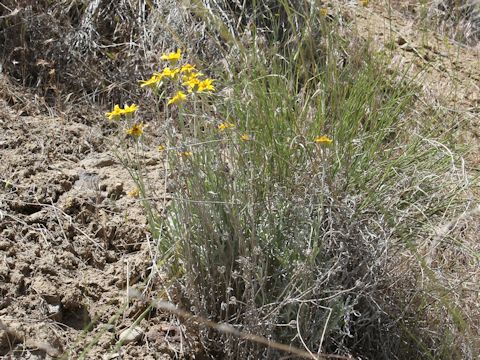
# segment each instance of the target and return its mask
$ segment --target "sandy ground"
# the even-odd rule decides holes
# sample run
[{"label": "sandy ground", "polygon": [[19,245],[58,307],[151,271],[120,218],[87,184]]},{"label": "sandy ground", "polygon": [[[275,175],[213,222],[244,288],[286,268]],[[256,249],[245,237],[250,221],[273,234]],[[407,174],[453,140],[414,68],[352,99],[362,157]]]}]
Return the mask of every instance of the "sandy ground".
[{"label": "sandy ground", "polygon": [[[127,288],[144,285],[152,271],[153,242],[149,239],[145,218],[136,198],[127,194],[135,188],[128,174],[108,150],[111,129],[105,121],[79,114],[59,115],[48,110],[41,99],[22,89],[14,86],[2,77],[0,85],[0,359],[54,359],[69,350],[70,358],[78,358],[86,348],[90,359],[168,359],[188,352],[190,344],[183,327],[167,315],[151,310],[122,348],[114,348],[120,336],[148,306],[145,301],[128,299]],[[464,126],[463,136],[476,150],[470,154],[470,166],[478,165],[478,120],[480,104],[480,62],[479,49],[459,45],[431,32],[418,33],[415,29],[414,19],[398,12],[389,14],[379,5],[366,8],[352,7],[343,9],[365,36],[374,38],[381,49],[395,52],[395,63],[411,66],[411,75],[423,69],[418,79],[423,86],[423,98],[457,116]],[[162,173],[162,160],[152,153],[148,161],[150,173]],[[159,285],[150,285],[148,290],[152,295],[161,290]]]},{"label": "sandy ground", "polygon": [[[125,358],[148,358],[147,354],[160,354],[150,358],[169,358],[179,351],[181,329],[167,316],[152,311],[138,326],[141,336],[119,350],[111,351],[121,332],[131,326],[139,314],[147,308],[147,303],[130,300],[128,309],[123,311],[127,298],[127,287],[144,284],[152,270],[152,244],[147,235],[146,220],[136,198],[127,194],[136,187],[128,174],[108,150],[109,142],[105,134],[111,133],[108,122],[94,121],[82,116],[62,117],[51,115],[42,110],[41,99],[17,90],[2,77],[0,105],[0,181],[0,358],[37,359],[56,357],[68,350],[74,359],[93,339],[93,335],[99,335],[98,343],[92,347],[87,358],[114,358],[121,355]],[[161,173],[163,161],[153,152],[148,162],[149,173]],[[90,327],[90,332],[83,336],[83,330]],[[149,292],[156,289],[150,285]]]}]

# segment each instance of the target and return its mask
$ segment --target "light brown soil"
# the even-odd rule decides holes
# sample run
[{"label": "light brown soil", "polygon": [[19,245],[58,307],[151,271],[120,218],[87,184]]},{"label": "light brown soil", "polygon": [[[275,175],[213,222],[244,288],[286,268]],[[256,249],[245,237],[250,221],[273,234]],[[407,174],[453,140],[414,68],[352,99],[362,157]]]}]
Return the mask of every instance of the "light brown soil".
[{"label": "light brown soil", "polygon": [[[56,357],[68,350],[71,358],[77,358],[93,339],[95,334],[100,336],[86,358],[98,359],[117,354],[123,358],[147,358],[148,354],[158,354],[149,358],[170,358],[180,350],[180,328],[165,315],[152,312],[139,325],[142,330],[142,338],[117,350],[111,350],[122,330],[127,329],[149,304],[132,299],[127,310],[123,310],[127,300],[127,287],[142,286],[152,271],[152,242],[147,236],[146,220],[136,198],[127,195],[135,186],[129,175],[108,150],[108,137],[104,136],[112,131],[105,119],[93,121],[83,116],[69,117],[46,114],[41,100],[16,89],[2,77],[0,105],[0,181],[0,358],[37,359]],[[152,152],[147,162],[149,174],[158,173],[163,168],[159,153]],[[155,292],[156,286],[149,286],[149,292]],[[86,335],[82,335],[83,330],[92,327]]]},{"label": "light brown soil", "polygon": [[[406,6],[408,2],[398,2],[389,11],[383,3],[372,2],[369,7],[341,7],[348,14],[358,33],[372,40],[377,50],[393,55],[392,67],[400,69],[408,74],[420,88],[417,95],[424,104],[424,109],[418,109],[428,111],[433,110],[439,113],[441,117],[454,119],[461,140],[474,151],[469,154],[470,166],[477,166],[480,161],[480,134],[478,126],[480,115],[480,43],[473,47],[456,42],[435,31],[434,27],[425,20],[418,20],[419,4]],[[447,126],[453,124],[440,124]]]}]

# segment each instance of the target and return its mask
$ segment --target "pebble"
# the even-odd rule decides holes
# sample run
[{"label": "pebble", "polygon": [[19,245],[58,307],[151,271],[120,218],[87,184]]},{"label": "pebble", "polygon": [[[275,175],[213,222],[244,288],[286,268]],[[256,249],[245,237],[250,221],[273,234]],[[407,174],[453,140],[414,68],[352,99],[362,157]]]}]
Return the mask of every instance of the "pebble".
[{"label": "pebble", "polygon": [[81,163],[82,166],[87,169],[90,168],[102,168],[111,166],[115,163],[114,159],[113,159],[107,155],[97,154],[83,160]]},{"label": "pebble", "polygon": [[137,326],[132,328],[128,328],[121,332],[119,336],[119,340],[123,342],[125,344],[131,343],[140,340],[143,335],[143,330],[139,327]]},{"label": "pebble", "polygon": [[0,250],[5,251],[9,249],[11,247],[12,243],[10,241],[4,240],[0,240]]},{"label": "pebble", "polygon": [[48,317],[53,320],[59,322],[61,322],[62,318],[62,312],[61,305],[59,304],[47,304]]},{"label": "pebble", "polygon": [[120,358],[120,353],[115,353],[111,354],[107,354],[103,355],[103,360],[111,360],[115,359]]},{"label": "pebble", "polygon": [[125,194],[124,187],[123,183],[116,183],[108,192],[108,197],[111,198],[113,197],[118,198]]}]

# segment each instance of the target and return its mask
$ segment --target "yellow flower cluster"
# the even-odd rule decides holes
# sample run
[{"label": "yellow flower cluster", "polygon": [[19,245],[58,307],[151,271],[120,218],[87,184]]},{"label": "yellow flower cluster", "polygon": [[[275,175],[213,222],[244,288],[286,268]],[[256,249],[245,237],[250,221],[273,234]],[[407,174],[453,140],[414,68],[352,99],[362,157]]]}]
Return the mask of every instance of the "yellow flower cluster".
[{"label": "yellow flower cluster", "polygon": [[170,62],[173,65],[177,63],[180,60],[181,56],[181,50],[179,49],[176,50],[178,51],[167,54],[163,54],[161,57],[162,60],[166,60]]},{"label": "yellow flower cluster", "polygon": [[[112,111],[105,114],[109,120],[117,120],[123,115],[130,117],[138,110],[138,106],[135,104],[127,105],[126,103],[122,109],[117,103]],[[131,128],[126,130],[126,134],[139,138],[143,133],[143,122],[134,124]]]},{"label": "yellow flower cluster", "polygon": [[333,140],[326,135],[322,135],[322,136],[317,137],[313,140],[317,143],[324,144],[330,145],[329,144],[333,143]]},{"label": "yellow flower cluster", "polygon": [[187,97],[185,93],[181,91],[178,91],[167,103],[167,105],[175,104],[185,101]]},{"label": "yellow flower cluster", "polygon": [[224,131],[228,129],[232,129],[235,128],[235,125],[231,123],[227,122],[223,122],[218,125],[218,129],[220,132]]},{"label": "yellow flower cluster", "polygon": [[[179,48],[176,52],[167,53],[162,55],[161,59],[167,61],[169,66],[164,67],[161,72],[155,72],[149,79],[140,81],[140,87],[145,87],[158,88],[165,80],[179,81],[180,86],[177,86],[177,92],[167,101],[167,105],[171,105],[178,104],[186,100],[188,93],[197,93],[216,91],[213,84],[214,80],[210,78],[204,78],[204,75],[196,70],[195,66],[189,63],[179,64],[182,58],[182,53]],[[127,119],[131,119],[133,114],[137,111],[138,107],[136,104],[125,104],[122,109],[119,105],[115,105],[112,111],[105,114],[110,120],[116,120],[125,115]],[[125,130],[126,134],[135,138],[142,136],[144,132],[144,122],[129,123],[129,128]],[[218,128],[222,131],[228,128],[234,127],[234,125],[229,123],[226,123]],[[192,156],[191,152],[186,151],[181,153],[182,156]],[[160,152],[162,147],[159,147]]]},{"label": "yellow flower cluster", "polygon": [[[226,121],[227,122],[223,122],[218,125],[217,128],[219,132],[223,132],[229,129],[235,129],[236,127],[236,125],[230,122]],[[239,136],[240,140],[244,142],[250,141],[251,139],[250,135],[244,133]]]},{"label": "yellow flower cluster", "polygon": [[[150,87],[155,88],[160,86],[164,80],[181,80],[183,85],[188,93],[197,92],[208,92],[215,91],[215,87],[213,85],[213,79],[208,78],[202,79],[203,74],[196,71],[195,66],[189,63],[184,64],[173,68],[166,66],[161,72],[157,72],[152,75],[150,79],[140,81],[140,87]],[[160,59],[168,61],[170,66],[176,65],[182,59],[182,53],[179,48],[177,51],[162,55]],[[168,100],[167,105],[171,105],[180,103],[186,100],[187,96],[184,91],[180,90],[179,89],[173,97]]]},{"label": "yellow flower cluster", "polygon": [[132,114],[136,111],[138,110],[138,106],[134,104],[133,104],[129,106],[125,104],[124,108],[120,108],[120,106],[119,105],[115,105],[113,110],[112,111],[105,114],[108,118],[110,120],[118,119],[123,115],[128,115]]},{"label": "yellow flower cluster", "polygon": [[141,136],[143,133],[143,126],[144,128],[143,122],[142,122],[134,124],[131,128],[130,128],[126,130],[126,132],[127,134],[137,138]]},{"label": "yellow flower cluster", "polygon": [[140,195],[140,189],[137,187],[133,189],[128,192],[127,194],[129,197],[138,198]]},{"label": "yellow flower cluster", "polygon": [[189,157],[193,156],[193,152],[189,151],[184,151],[177,153],[181,156],[185,157]]}]

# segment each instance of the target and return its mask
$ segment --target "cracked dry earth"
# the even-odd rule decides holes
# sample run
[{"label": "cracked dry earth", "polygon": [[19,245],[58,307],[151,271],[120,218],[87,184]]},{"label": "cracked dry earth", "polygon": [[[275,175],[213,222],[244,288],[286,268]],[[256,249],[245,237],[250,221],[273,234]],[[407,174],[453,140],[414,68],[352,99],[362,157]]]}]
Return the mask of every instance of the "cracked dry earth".
[{"label": "cracked dry earth", "polygon": [[[141,286],[151,272],[153,246],[147,238],[146,220],[136,198],[126,194],[135,187],[128,174],[116,160],[109,155],[106,136],[109,124],[105,121],[90,121],[83,116],[67,117],[51,116],[32,105],[39,101],[23,93],[11,91],[12,86],[2,79],[0,104],[0,359],[42,359],[57,358],[68,353],[68,358],[78,358],[84,349],[89,349],[86,358],[96,359],[133,358],[151,359],[172,358],[179,347],[181,329],[167,316],[151,311],[119,349],[114,348],[120,336],[149,305],[144,301],[131,299],[126,310],[127,287]],[[163,164],[153,154],[148,164],[149,172],[158,173]],[[89,344],[96,335],[100,338],[89,348]]]}]

